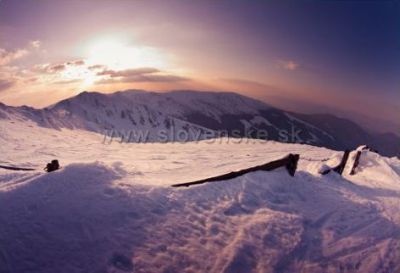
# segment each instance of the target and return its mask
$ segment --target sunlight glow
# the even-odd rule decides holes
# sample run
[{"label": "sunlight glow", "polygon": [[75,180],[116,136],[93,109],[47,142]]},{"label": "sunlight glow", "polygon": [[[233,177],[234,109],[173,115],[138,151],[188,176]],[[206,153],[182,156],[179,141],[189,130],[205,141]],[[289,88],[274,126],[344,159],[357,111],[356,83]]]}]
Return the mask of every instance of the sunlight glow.
[{"label": "sunlight glow", "polygon": [[68,66],[66,70],[60,73],[61,78],[68,81],[69,80],[73,81],[76,80],[81,80],[82,82],[82,87],[87,87],[93,84],[97,79],[96,73],[87,69],[86,67],[82,66]]},{"label": "sunlight glow", "polygon": [[143,67],[152,67],[162,69],[166,67],[166,59],[160,51],[154,48],[137,46],[131,46],[119,41],[111,39],[103,39],[93,43],[89,46],[88,55],[88,63],[94,65],[104,65],[113,70],[120,70]]}]

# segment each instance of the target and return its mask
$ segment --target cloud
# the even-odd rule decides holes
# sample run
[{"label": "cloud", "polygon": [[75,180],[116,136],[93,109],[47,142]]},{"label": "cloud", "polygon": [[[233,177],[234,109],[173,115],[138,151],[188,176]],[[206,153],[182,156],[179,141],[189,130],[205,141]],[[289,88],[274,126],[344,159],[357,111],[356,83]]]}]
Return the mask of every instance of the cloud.
[{"label": "cloud", "polygon": [[[50,74],[57,73],[66,70],[68,66],[79,66],[84,64],[84,61],[70,61],[70,62],[54,64],[45,64],[35,65],[33,69],[33,71],[41,73],[45,73]],[[83,64],[80,63],[83,62]]]},{"label": "cloud", "polygon": [[99,76],[109,76],[109,77],[101,79],[95,82],[98,84],[127,83],[140,82],[142,83],[145,82],[155,83],[162,82],[175,82],[190,81],[190,78],[174,75],[162,73],[160,70],[153,68],[139,68],[135,69],[130,69],[121,71],[105,70],[96,74]]},{"label": "cloud", "polygon": [[73,79],[69,80],[62,80],[53,82],[53,84],[64,85],[66,85],[76,83],[80,83],[84,80],[80,79]]},{"label": "cloud", "polygon": [[189,81],[189,78],[164,73],[158,69],[149,67],[142,67],[144,68],[139,68],[122,70],[118,71],[112,70],[105,70],[101,71],[96,74],[98,76],[107,76],[95,82],[98,84],[127,83],[140,82],[149,82],[153,83],[160,82],[176,82]]},{"label": "cloud", "polygon": [[75,60],[73,61],[69,61],[64,63],[46,64],[35,65],[33,69],[33,71],[41,73],[51,74],[58,73],[64,71],[69,67],[78,67],[86,65],[84,60]]},{"label": "cloud", "polygon": [[20,59],[32,53],[36,53],[45,52],[44,50],[40,50],[42,45],[41,41],[37,40],[31,40],[22,48],[15,49],[13,50],[9,50],[2,48],[0,48],[0,65],[3,66],[8,65],[16,60]]},{"label": "cloud", "polygon": [[14,85],[15,83],[15,81],[6,80],[4,79],[0,79],[0,92],[3,91],[4,91],[8,89]]},{"label": "cloud", "polygon": [[88,65],[85,60],[75,60],[61,63],[54,63],[37,65],[30,71],[33,72],[29,77],[37,77],[43,82],[61,85],[66,85],[81,82],[90,82],[90,84],[104,84],[127,83],[172,83],[192,81],[192,79],[185,77],[168,73],[152,67],[145,67],[120,70],[114,70],[100,64]]},{"label": "cloud", "polygon": [[39,73],[47,73],[49,72],[48,69],[50,66],[49,64],[38,64],[34,65],[31,69],[32,72]]},{"label": "cloud", "polygon": [[33,83],[38,81],[39,79],[36,77],[30,77],[32,78],[28,78],[24,80],[24,82],[29,83]]},{"label": "cloud", "polygon": [[278,68],[287,70],[292,71],[297,70],[300,66],[299,64],[291,60],[285,61],[281,60],[277,62],[277,64]]},{"label": "cloud", "polygon": [[130,77],[126,78],[125,81],[130,82],[177,82],[188,81],[191,79],[189,78],[180,76],[172,75],[139,75],[141,76]]},{"label": "cloud", "polygon": [[29,45],[33,48],[38,49],[40,48],[42,44],[41,41],[37,40],[33,40],[29,42]]},{"label": "cloud", "polygon": [[118,71],[110,70],[104,70],[100,72],[97,73],[98,76],[109,76],[113,78],[118,77],[133,77],[143,75],[157,73],[161,71],[155,68],[137,68],[135,69],[130,69]]},{"label": "cloud", "polygon": [[59,64],[55,65],[48,67],[48,71],[53,72],[58,72],[62,71],[66,69],[66,65],[64,64]]},{"label": "cloud", "polygon": [[96,64],[98,65],[94,65],[88,66],[88,69],[93,71],[94,70],[99,70],[103,69],[104,70],[108,68],[104,65]]},{"label": "cloud", "polygon": [[41,83],[61,85],[67,85],[82,82],[86,80],[90,82],[94,81],[95,77],[95,72],[88,69],[85,60],[78,59],[80,60],[75,60],[67,61],[59,63],[50,63],[40,64],[36,65],[28,71],[30,72],[28,76],[32,78],[37,78],[36,82]]},{"label": "cloud", "polygon": [[74,60],[76,61],[71,61],[66,63],[66,65],[79,66],[81,66],[85,64],[85,61],[83,60]]},{"label": "cloud", "polygon": [[103,84],[124,83],[145,83],[143,82],[151,83],[170,82],[168,83],[175,82],[190,81],[191,79],[189,78],[172,75],[140,75],[138,76],[128,77],[120,79],[102,79],[95,82],[97,84]]},{"label": "cloud", "polygon": [[25,49],[18,49],[14,51],[8,51],[2,48],[0,48],[0,65],[6,65],[12,62],[25,56],[29,53],[29,51]]}]

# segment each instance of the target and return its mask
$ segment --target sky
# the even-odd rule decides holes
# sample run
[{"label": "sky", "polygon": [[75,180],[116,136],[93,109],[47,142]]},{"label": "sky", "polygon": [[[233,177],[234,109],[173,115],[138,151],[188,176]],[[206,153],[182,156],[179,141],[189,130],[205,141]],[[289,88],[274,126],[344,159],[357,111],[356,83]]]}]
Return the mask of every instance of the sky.
[{"label": "sky", "polygon": [[0,0],[0,101],[10,105],[28,105],[36,107],[43,107],[86,90],[92,91],[109,92],[128,89],[142,89],[158,91],[185,89],[216,91],[233,91],[262,100],[272,105],[289,110],[307,113],[331,113],[352,118],[374,129],[399,131],[400,127],[400,30],[400,2],[396,0],[390,1],[290,1],[222,0],[218,1],[148,0]]}]

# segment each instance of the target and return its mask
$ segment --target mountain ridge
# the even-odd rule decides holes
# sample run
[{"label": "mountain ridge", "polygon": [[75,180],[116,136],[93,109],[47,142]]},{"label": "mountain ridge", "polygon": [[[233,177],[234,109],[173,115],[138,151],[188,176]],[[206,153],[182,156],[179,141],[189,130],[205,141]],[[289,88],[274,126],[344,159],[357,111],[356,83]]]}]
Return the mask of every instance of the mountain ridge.
[{"label": "mountain ridge", "polygon": [[[231,92],[221,92],[186,90],[176,90],[162,93],[140,90],[126,90],[107,94],[96,92],[85,91],[44,108],[38,109],[27,106],[14,107],[0,104],[0,118],[14,118],[22,120],[26,119],[34,121],[40,126],[56,129],[66,128],[71,129],[79,129],[102,133],[110,129],[117,135],[129,131],[144,131],[148,134],[145,141],[152,142],[201,140],[212,137],[224,136],[256,138],[288,142],[304,143],[338,150],[351,149],[361,144],[369,144],[385,155],[393,156],[400,154],[400,138],[393,134],[372,134],[351,120],[337,117],[330,114],[301,114],[282,110],[269,105],[261,101]],[[134,138],[127,141],[137,142]]]}]

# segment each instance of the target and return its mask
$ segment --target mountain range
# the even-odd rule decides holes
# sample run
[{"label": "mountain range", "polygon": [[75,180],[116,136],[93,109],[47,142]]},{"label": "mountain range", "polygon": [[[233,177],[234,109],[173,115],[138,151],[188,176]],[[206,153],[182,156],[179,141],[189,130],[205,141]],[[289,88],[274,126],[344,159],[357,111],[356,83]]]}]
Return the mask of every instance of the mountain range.
[{"label": "mountain range", "polygon": [[17,121],[29,120],[35,122],[38,126],[60,130],[64,128],[85,130],[105,134],[111,137],[117,137],[124,141],[143,142],[195,141],[220,136],[232,137],[236,139],[247,138],[267,139],[281,142],[302,143],[338,150],[352,149],[362,144],[369,145],[384,155],[391,156],[400,155],[400,137],[391,133],[372,133],[352,121],[327,114],[301,114],[282,110],[257,100],[239,94],[227,92],[174,91],[161,93],[138,90],[128,90],[107,94],[92,92],[83,92],[76,96],[61,101],[44,109],[36,109],[28,106],[12,107],[0,103],[0,119],[11,119]]}]

